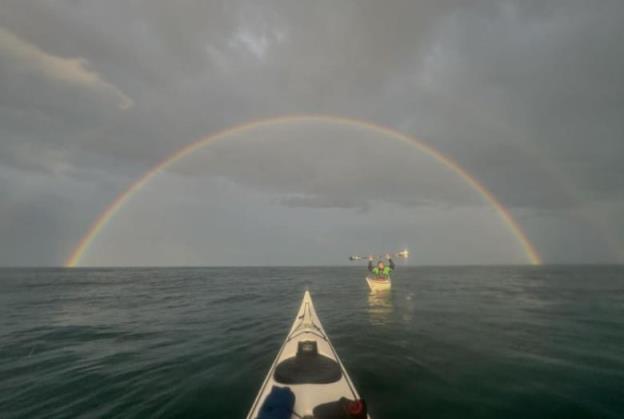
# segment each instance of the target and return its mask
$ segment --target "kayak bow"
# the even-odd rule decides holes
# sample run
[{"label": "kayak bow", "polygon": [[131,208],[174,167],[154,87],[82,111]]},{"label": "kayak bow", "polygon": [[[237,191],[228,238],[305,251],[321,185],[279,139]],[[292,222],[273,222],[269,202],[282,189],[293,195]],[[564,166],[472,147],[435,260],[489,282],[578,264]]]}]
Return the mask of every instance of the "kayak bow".
[{"label": "kayak bow", "polygon": [[249,419],[325,419],[356,418],[361,419],[370,418],[367,414],[366,404],[360,398],[353,384],[322,326],[316,312],[309,292],[306,291],[295,320],[264,381],[247,417]]},{"label": "kayak bow", "polygon": [[381,279],[366,277],[366,280],[371,290],[372,291],[387,290],[391,288],[391,279],[389,278],[385,279]]}]

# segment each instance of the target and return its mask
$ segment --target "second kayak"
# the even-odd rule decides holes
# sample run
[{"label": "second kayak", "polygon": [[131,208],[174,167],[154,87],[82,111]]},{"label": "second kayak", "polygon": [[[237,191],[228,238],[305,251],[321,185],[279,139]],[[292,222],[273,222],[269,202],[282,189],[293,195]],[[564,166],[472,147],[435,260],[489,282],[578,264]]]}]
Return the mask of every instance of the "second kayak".
[{"label": "second kayak", "polygon": [[376,291],[387,290],[391,288],[391,280],[390,278],[384,279],[382,279],[366,277],[366,280],[371,290],[372,291]]},{"label": "second kayak", "polygon": [[365,402],[361,400],[351,380],[323,328],[317,315],[309,292],[306,291],[294,322],[265,379],[246,419],[369,419]]}]

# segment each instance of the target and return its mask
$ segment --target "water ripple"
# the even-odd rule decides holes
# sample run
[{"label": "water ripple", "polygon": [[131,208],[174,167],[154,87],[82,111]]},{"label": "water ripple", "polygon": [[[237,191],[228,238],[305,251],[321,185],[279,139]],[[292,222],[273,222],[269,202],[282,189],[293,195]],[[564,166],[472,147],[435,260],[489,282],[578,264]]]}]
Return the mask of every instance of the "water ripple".
[{"label": "water ripple", "polygon": [[369,295],[360,269],[340,268],[134,269],[0,269],[0,418],[96,417],[235,418],[245,414],[289,328],[304,290],[310,288],[323,324],[362,395],[377,418],[410,417],[427,418],[624,417],[624,284],[622,267],[460,268],[399,268],[388,296]]}]

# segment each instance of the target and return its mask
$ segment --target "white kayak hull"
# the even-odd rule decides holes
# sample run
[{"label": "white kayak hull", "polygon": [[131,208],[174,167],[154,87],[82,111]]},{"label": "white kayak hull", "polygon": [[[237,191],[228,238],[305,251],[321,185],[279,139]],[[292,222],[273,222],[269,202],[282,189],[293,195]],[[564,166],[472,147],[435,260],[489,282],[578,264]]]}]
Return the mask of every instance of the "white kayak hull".
[{"label": "white kayak hull", "polygon": [[389,290],[391,287],[391,280],[390,278],[386,279],[378,279],[374,278],[366,277],[366,280],[371,291],[376,291]]},{"label": "white kayak hull", "polygon": [[[255,419],[260,415],[263,405],[271,393],[274,386],[282,389],[286,387],[294,394],[294,404],[290,418],[297,419],[308,416],[312,417],[315,407],[335,402],[342,398],[353,400],[360,400],[359,395],[324,330],[317,315],[308,291],[306,291],[294,322],[287,337],[273,362],[247,417],[249,419]],[[317,365],[313,362],[309,365],[303,365],[304,369],[316,376],[301,379],[301,362],[297,367],[289,369],[293,362],[307,361],[311,359],[323,361],[334,367],[333,377],[318,377],[318,371],[307,367]],[[302,358],[302,347],[308,348],[311,344],[316,347],[312,358]]]}]

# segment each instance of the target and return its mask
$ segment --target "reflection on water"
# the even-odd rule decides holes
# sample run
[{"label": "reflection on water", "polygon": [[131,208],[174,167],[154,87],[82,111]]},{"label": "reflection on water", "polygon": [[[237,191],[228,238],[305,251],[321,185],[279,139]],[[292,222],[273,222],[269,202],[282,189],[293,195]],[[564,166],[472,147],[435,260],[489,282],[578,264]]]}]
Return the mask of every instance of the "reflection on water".
[{"label": "reflection on water", "polygon": [[369,309],[369,316],[372,325],[382,325],[388,323],[391,315],[393,311],[393,307],[391,290],[378,290],[376,291],[371,291],[368,297]]}]

